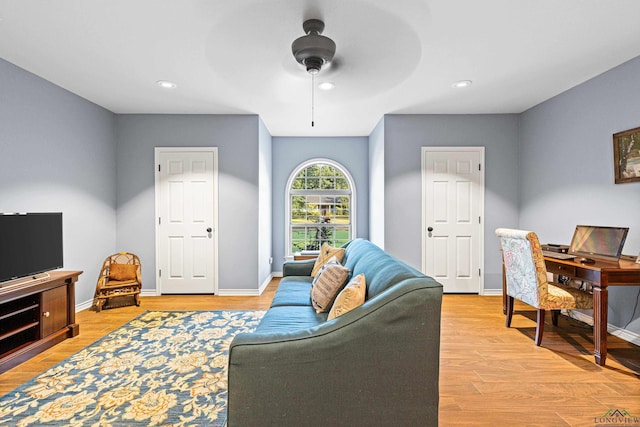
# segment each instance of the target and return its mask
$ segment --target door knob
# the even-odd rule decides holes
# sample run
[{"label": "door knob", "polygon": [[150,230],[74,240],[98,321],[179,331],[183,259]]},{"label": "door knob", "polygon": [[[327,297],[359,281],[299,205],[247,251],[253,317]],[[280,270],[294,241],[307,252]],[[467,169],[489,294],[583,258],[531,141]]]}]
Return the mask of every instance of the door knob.
[{"label": "door knob", "polygon": [[205,230],[209,233],[213,232],[212,231],[212,228],[210,227]]},{"label": "door knob", "polygon": [[427,230],[429,231],[427,232],[432,232],[433,231],[433,227],[429,226]]}]

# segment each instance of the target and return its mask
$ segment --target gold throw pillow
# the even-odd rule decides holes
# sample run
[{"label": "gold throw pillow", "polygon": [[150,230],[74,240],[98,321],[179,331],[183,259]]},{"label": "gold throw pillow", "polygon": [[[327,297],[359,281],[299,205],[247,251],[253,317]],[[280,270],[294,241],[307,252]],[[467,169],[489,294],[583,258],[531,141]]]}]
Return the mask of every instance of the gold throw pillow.
[{"label": "gold throw pillow", "polygon": [[337,248],[333,247],[326,243],[324,243],[321,248],[320,252],[312,270],[311,277],[316,277],[316,276],[320,269],[330,258],[335,256],[338,262],[342,262],[344,256],[345,250],[344,248]]},{"label": "gold throw pillow", "polygon": [[338,295],[328,315],[328,320],[329,320],[342,315],[355,308],[363,304],[365,300],[366,290],[365,274],[359,274],[350,281],[347,285]]}]

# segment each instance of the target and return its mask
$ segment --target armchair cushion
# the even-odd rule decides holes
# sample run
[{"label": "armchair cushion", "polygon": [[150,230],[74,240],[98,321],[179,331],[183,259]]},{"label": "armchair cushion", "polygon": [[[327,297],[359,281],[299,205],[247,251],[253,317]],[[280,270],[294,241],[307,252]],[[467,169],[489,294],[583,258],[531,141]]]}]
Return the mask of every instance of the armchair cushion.
[{"label": "armchair cushion", "polygon": [[120,281],[129,281],[137,279],[137,270],[138,266],[133,264],[122,264],[112,263],[109,269],[109,273],[108,277],[113,280]]},{"label": "armchair cushion", "polygon": [[548,283],[548,289],[547,300],[549,305],[555,308],[580,309],[593,309],[593,297],[590,293],[558,283]]}]

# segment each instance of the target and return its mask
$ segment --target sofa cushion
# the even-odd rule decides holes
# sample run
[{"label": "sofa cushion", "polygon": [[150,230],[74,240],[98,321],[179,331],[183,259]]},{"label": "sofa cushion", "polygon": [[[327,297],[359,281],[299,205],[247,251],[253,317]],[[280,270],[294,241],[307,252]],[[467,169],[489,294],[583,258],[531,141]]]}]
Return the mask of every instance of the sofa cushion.
[{"label": "sofa cushion", "polygon": [[311,306],[311,302],[310,291],[313,279],[309,276],[289,276],[281,279],[272,301],[271,307],[282,306]]},{"label": "sofa cushion", "polygon": [[313,280],[311,290],[311,298],[312,304],[317,313],[328,312],[336,296],[340,291],[348,279],[349,270],[341,265],[335,256],[334,256],[322,266]]},{"label": "sofa cushion", "polygon": [[256,329],[255,333],[281,333],[292,332],[302,329],[314,327],[325,322],[327,317],[327,313],[316,313],[312,306],[281,306],[271,308],[267,311]]},{"label": "sofa cushion", "polygon": [[338,262],[342,262],[345,252],[345,248],[336,248],[324,243],[321,248],[320,252],[315,262],[311,275],[312,277],[316,276],[322,266],[335,256]]},{"label": "sofa cushion", "polygon": [[362,305],[365,302],[366,286],[365,274],[359,274],[350,281],[347,285],[338,295],[329,313],[327,320],[329,320],[342,315],[355,308]]}]

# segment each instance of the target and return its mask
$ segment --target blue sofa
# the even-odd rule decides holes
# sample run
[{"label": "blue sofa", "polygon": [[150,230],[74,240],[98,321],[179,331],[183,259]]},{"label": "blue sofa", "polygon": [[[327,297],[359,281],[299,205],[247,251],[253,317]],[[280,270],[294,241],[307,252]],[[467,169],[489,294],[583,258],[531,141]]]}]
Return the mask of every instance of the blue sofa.
[{"label": "blue sofa", "polygon": [[440,324],[442,295],[442,285],[390,255],[367,240],[357,239],[347,243],[343,264],[350,269],[352,278],[363,272],[368,286],[365,304],[327,322],[327,313],[316,313],[310,301],[311,271],[315,260],[285,262],[283,275],[271,306],[253,333],[236,335],[230,346],[228,373],[228,427],[276,426],[438,426]]}]

